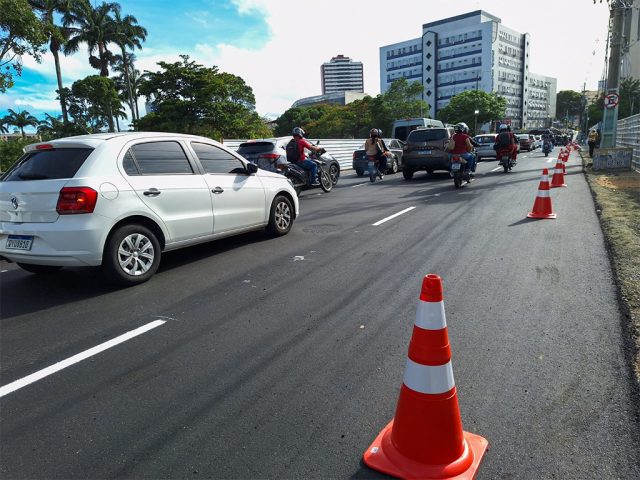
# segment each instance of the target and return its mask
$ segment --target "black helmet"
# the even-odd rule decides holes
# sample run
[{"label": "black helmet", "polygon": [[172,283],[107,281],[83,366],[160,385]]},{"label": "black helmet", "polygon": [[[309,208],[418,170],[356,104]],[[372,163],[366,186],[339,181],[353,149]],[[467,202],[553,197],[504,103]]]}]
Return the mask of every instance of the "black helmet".
[{"label": "black helmet", "polygon": [[297,136],[304,137],[305,135],[305,133],[303,129],[299,127],[295,127],[292,131],[292,135]]},{"label": "black helmet", "polygon": [[376,128],[372,128],[370,131],[370,132],[369,136],[372,137],[376,136],[379,137],[381,132],[380,131],[380,130]]}]

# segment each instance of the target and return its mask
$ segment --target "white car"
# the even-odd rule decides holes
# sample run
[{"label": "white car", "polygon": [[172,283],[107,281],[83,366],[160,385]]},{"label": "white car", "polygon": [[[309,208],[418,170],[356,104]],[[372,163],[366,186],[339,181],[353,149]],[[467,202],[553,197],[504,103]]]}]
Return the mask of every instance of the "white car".
[{"label": "white car", "polygon": [[162,252],[262,228],[277,236],[287,234],[299,212],[298,198],[290,182],[281,175],[261,170],[218,142],[202,137],[179,134],[141,132],[84,135],[26,146],[24,155],[0,178],[0,255],[32,273],[49,273],[65,266],[102,266],[108,278],[119,284],[131,285],[147,281],[158,269]]}]

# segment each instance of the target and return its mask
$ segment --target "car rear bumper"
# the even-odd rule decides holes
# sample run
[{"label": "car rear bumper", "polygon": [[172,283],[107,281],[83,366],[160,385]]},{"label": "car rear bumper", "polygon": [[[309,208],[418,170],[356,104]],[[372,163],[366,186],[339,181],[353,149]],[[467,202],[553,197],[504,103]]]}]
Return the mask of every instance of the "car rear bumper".
[{"label": "car rear bumper", "polygon": [[[0,222],[0,255],[14,262],[42,265],[61,266],[96,266],[102,264],[102,254],[105,234],[108,230],[105,226],[106,219],[94,214],[89,220],[85,215],[72,217],[62,218],[52,223],[25,223],[17,224],[6,222]],[[33,240],[30,250],[19,250],[6,248],[9,235],[32,236]]]},{"label": "car rear bumper", "polygon": [[449,171],[450,165],[448,155],[440,156],[416,156],[406,155],[403,159],[403,169],[408,170],[445,170]]}]

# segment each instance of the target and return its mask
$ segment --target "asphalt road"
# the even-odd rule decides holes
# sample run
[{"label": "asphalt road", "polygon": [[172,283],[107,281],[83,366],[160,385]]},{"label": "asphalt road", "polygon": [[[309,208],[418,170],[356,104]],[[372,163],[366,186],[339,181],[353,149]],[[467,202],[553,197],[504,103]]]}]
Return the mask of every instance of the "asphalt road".
[{"label": "asphalt road", "polygon": [[[12,264],[1,263],[0,386],[4,386],[118,337],[122,342],[0,397],[0,475],[4,478],[384,478],[361,463],[362,453],[394,415],[423,274],[436,273],[442,277],[453,366],[464,429],[488,438],[489,446],[477,478],[556,478],[571,479],[640,478],[640,428],[637,392],[633,391],[614,282],[592,199],[575,157],[568,164],[565,188],[550,192],[557,220],[525,220],[534,203],[542,168],[556,164],[538,152],[522,155],[512,174],[502,174],[494,160],[479,164],[477,181],[458,191],[446,174],[416,174],[411,182],[396,174],[374,184],[347,172],[330,194],[302,193],[302,214],[289,235],[274,240],[259,232],[167,254],[156,277],[142,286],[119,290],[106,286],[96,269],[66,269],[53,276],[32,276]],[[120,336],[145,325],[150,329],[126,340]],[[404,213],[378,225],[373,224],[406,209]]]}]

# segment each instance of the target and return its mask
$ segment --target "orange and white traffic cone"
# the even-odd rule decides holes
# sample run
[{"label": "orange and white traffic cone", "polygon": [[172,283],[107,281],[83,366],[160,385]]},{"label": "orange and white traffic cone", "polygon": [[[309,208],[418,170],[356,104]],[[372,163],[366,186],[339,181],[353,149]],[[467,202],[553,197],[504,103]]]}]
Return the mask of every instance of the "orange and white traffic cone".
[{"label": "orange and white traffic cone", "polygon": [[556,219],[556,214],[552,212],[552,207],[549,189],[549,184],[548,171],[545,167],[543,171],[537,194],[532,211],[527,216],[528,218],[541,219]]},{"label": "orange and white traffic cone", "polygon": [[441,278],[437,275],[428,275],[424,277],[402,385],[400,392],[395,418],[384,428],[364,454],[364,462],[371,468],[399,478],[451,478],[470,479],[474,477],[488,445],[486,438],[463,431],[453,374],[444,307]]},{"label": "orange and white traffic cone", "polygon": [[564,172],[563,168],[565,164],[558,158],[554,169],[554,173],[551,181],[550,188],[564,187],[568,187],[564,182]]}]

